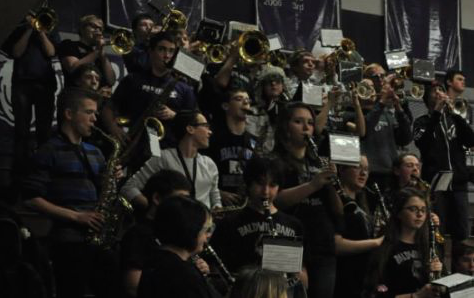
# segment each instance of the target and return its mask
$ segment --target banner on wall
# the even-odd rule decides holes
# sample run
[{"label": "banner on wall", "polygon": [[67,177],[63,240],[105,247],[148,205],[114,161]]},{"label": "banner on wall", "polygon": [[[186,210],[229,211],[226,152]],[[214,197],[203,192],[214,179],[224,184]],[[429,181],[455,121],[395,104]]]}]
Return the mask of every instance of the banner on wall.
[{"label": "banner on wall", "polygon": [[319,38],[321,28],[338,28],[339,5],[338,0],[261,0],[257,0],[257,21],[260,28],[268,35],[279,33],[284,49],[293,50],[303,48],[311,50],[316,42]]},{"label": "banner on wall", "polygon": [[385,3],[386,12],[385,16],[386,38],[386,50],[403,49],[406,51],[409,58],[429,59],[435,62],[435,67],[437,71],[445,71],[450,68],[461,66],[459,1],[455,0],[451,1],[441,0],[386,0]]},{"label": "banner on wall", "polygon": [[[112,28],[124,27],[131,28],[131,24],[133,19],[137,14],[144,13],[150,14],[158,23],[162,18],[160,14],[148,4],[151,0],[106,0],[106,13],[107,25]],[[185,14],[188,20],[188,25],[187,30],[189,34],[197,30],[199,23],[203,16],[203,0],[174,0],[175,8]]]}]

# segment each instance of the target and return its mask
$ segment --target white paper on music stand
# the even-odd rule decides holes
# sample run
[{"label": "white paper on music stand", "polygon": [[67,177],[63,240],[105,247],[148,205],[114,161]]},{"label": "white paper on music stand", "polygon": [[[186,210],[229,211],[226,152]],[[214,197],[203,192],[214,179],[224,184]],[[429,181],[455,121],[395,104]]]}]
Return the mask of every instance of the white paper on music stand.
[{"label": "white paper on music stand", "polygon": [[331,133],[329,134],[330,150],[330,158],[331,162],[338,164],[355,165],[359,165],[360,161],[360,140],[358,136],[339,134]]},{"label": "white paper on music stand", "polygon": [[338,29],[321,29],[321,41],[323,46],[328,47],[336,47],[340,46],[340,44],[343,38],[342,30]]},{"label": "white paper on music stand", "polygon": [[173,68],[183,74],[194,80],[199,81],[204,70],[205,66],[203,63],[190,55],[182,51],[179,51],[174,64]]},{"label": "white paper on music stand", "polygon": [[283,47],[279,36],[278,34],[274,34],[267,36],[267,37],[269,41],[269,50],[272,51],[281,49]]},{"label": "white paper on music stand", "polygon": [[295,242],[299,245],[286,245],[275,243],[264,243],[263,247],[262,268],[275,271],[290,273],[296,272],[300,272],[302,268],[303,251],[303,247],[300,242]]},{"label": "white paper on music stand", "polygon": [[308,83],[304,82],[302,82],[302,101],[307,104],[318,106],[322,106],[323,86],[321,86],[315,85],[309,82]]}]

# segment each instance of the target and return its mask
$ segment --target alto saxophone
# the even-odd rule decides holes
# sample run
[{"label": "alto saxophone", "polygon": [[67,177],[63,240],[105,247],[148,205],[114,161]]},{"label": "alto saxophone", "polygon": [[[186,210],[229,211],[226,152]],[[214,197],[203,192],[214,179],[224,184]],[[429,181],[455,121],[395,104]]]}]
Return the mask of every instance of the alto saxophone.
[{"label": "alto saxophone", "polygon": [[113,151],[107,163],[106,170],[103,175],[101,186],[102,186],[98,202],[94,210],[104,217],[104,223],[99,232],[89,228],[86,238],[86,241],[93,245],[99,246],[105,249],[109,249],[114,246],[118,239],[118,234],[122,219],[124,214],[124,210],[131,212],[133,209],[130,203],[123,197],[119,195],[118,188],[118,180],[115,176],[116,167],[119,165],[119,155],[121,151],[121,146],[119,141],[107,134],[97,127],[92,127],[113,145]]}]

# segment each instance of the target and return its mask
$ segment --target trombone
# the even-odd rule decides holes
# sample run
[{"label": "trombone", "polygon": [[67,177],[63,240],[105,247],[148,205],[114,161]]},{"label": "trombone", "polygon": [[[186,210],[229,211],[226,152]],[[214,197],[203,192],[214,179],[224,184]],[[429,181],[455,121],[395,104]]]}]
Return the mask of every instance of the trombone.
[{"label": "trombone", "polygon": [[238,45],[239,55],[242,61],[247,64],[266,63],[268,60],[270,46],[267,38],[261,31],[254,30],[244,32],[239,36],[238,41]]},{"label": "trombone", "polygon": [[162,22],[162,31],[173,31],[177,30],[186,29],[187,25],[187,19],[185,15],[185,14],[178,10],[171,8],[169,13],[165,16]]},{"label": "trombone", "polygon": [[48,33],[50,32],[57,26],[58,22],[58,17],[56,13],[52,8],[47,7],[43,7],[36,13],[30,13],[32,16],[31,23],[34,29],[38,31],[42,31]]},{"label": "trombone", "polygon": [[132,32],[128,30],[123,28],[121,28],[114,30],[114,31],[110,37],[110,38],[106,43],[106,45],[110,45],[112,49],[116,54],[120,55],[124,55],[128,54],[132,51],[135,44],[135,40]]}]

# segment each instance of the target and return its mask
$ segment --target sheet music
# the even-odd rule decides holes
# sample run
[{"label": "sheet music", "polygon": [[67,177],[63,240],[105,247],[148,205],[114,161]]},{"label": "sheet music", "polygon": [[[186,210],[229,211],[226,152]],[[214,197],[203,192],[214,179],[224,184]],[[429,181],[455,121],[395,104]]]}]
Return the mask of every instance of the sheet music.
[{"label": "sheet music", "polygon": [[278,244],[278,240],[274,243],[265,243],[264,241],[263,247],[262,268],[281,272],[292,273],[300,272],[302,270],[303,248],[301,242],[296,242],[295,245],[288,245]]}]

